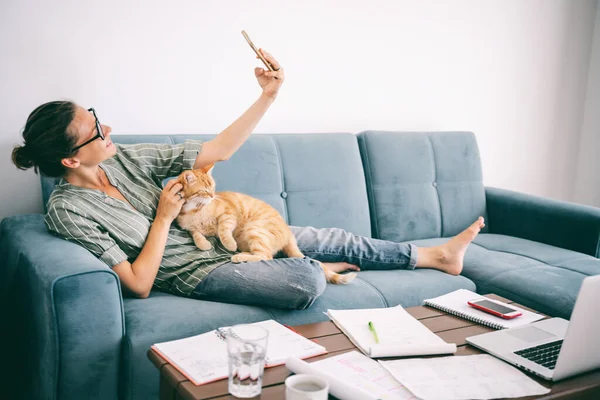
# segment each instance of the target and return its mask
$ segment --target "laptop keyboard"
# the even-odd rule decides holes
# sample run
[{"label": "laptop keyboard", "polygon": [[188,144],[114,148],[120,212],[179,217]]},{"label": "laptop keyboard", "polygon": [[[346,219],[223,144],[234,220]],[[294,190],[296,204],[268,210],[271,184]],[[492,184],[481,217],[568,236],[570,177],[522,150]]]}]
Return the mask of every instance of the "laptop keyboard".
[{"label": "laptop keyboard", "polygon": [[552,370],[555,368],[556,363],[563,341],[564,340],[560,340],[541,345],[516,351],[514,353],[536,363]]}]

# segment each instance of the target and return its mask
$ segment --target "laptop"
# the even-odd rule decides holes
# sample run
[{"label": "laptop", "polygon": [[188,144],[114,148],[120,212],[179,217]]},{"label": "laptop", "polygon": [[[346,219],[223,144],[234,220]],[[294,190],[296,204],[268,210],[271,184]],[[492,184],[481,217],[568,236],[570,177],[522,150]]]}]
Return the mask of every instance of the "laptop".
[{"label": "laptop", "polygon": [[600,303],[600,275],[584,278],[570,321],[560,318],[552,318],[532,323],[522,327],[501,330],[466,338],[466,342],[509,363],[548,380],[557,381],[581,373],[600,368]]}]

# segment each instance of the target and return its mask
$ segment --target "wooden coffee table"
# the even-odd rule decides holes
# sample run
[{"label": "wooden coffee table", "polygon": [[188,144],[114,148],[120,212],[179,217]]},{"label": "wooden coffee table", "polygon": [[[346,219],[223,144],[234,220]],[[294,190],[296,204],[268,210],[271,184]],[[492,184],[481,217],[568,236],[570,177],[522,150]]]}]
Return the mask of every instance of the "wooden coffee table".
[{"label": "wooden coffee table", "polygon": [[[147,354],[152,363],[160,370],[160,400],[237,399],[228,394],[228,383],[227,379],[199,386],[193,384],[155,352],[151,348]],[[482,354],[479,350],[466,344],[465,337],[493,331],[492,329],[426,306],[419,306],[405,309],[414,317],[447,342],[457,343],[458,349],[455,356]],[[600,369],[556,383],[551,383],[532,375],[529,375],[541,384],[551,389],[550,393],[542,396],[526,397],[520,399],[584,399],[595,400],[600,399]],[[331,321],[293,327],[296,331],[322,345],[328,350],[328,354],[304,360],[309,363],[357,349]],[[280,400],[285,398],[284,380],[291,374],[284,365],[265,369],[261,400]],[[487,295],[487,297],[507,302],[526,309],[528,308],[496,295]]]}]

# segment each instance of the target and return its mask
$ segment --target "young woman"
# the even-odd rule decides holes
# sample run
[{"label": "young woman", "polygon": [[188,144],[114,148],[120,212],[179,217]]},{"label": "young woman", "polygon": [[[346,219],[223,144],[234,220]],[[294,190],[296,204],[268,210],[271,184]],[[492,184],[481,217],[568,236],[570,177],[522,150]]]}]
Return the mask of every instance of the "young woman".
[{"label": "young woman", "polygon": [[115,145],[111,140],[112,127],[100,123],[94,109],[85,109],[69,101],[56,101],[41,105],[29,115],[23,133],[24,145],[15,147],[12,156],[14,164],[21,169],[33,168],[47,176],[62,178],[49,199],[45,223],[50,231],[89,250],[117,273],[125,292],[146,299],[153,287],[181,296],[235,303],[302,309],[309,307],[326,287],[323,271],[314,259],[324,262],[333,271],[432,268],[454,275],[461,273],[465,250],[484,225],[481,217],[464,231],[441,246],[426,248],[357,236],[337,228],[291,227],[300,248],[307,258],[282,258],[239,265],[230,262],[232,253],[224,248],[216,238],[209,238],[213,247],[209,252],[198,249],[189,233],[173,223],[184,202],[180,192],[182,185],[172,180],[162,189],[161,181],[189,169],[196,169],[228,159],[244,142],[275,99],[284,80],[284,71],[270,54],[261,49],[262,55],[273,64],[275,72],[255,68],[255,75],[262,90],[260,97],[246,112],[212,140],[202,143],[190,140],[178,145],[149,144]]}]

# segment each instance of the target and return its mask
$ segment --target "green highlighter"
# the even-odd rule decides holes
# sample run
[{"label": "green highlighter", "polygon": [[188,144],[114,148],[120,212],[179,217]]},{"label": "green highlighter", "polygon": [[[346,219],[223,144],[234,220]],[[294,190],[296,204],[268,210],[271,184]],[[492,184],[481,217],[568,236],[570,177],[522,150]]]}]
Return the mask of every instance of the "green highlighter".
[{"label": "green highlighter", "polygon": [[379,343],[379,341],[376,330],[375,329],[374,325],[371,321],[368,323],[369,329],[372,333],[374,337],[377,344]]}]

